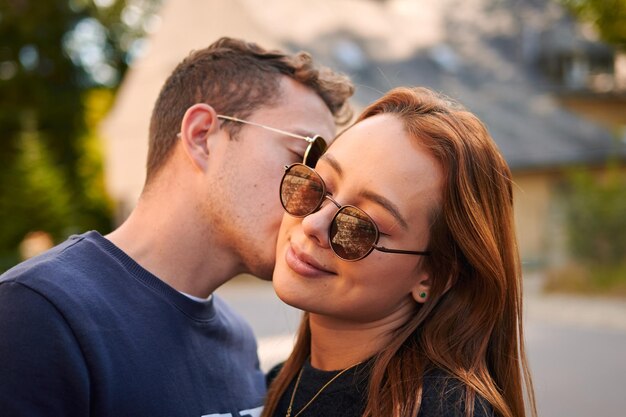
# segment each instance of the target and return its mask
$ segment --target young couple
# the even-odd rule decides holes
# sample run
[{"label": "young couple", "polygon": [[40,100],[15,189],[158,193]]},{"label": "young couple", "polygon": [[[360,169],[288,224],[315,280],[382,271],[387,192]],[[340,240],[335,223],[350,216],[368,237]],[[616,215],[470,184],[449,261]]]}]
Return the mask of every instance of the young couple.
[{"label": "young couple", "polygon": [[[395,89],[371,105],[336,139],[335,123],[344,123],[351,117],[347,101],[354,89],[345,77],[315,66],[307,54],[288,55],[225,37],[185,59],[168,78],[155,105],[150,128],[147,180],[136,208],[124,224],[106,237],[92,231],[72,238],[44,254],[17,266],[0,277],[0,409],[12,416],[337,416],[523,416],[536,413],[523,347],[521,279],[513,226],[511,174],[482,123],[472,114],[427,89]],[[266,377],[259,370],[252,330],[213,291],[232,277],[244,271],[272,281],[281,300],[305,311],[293,354]],[[524,391],[531,399],[525,412]]]}]

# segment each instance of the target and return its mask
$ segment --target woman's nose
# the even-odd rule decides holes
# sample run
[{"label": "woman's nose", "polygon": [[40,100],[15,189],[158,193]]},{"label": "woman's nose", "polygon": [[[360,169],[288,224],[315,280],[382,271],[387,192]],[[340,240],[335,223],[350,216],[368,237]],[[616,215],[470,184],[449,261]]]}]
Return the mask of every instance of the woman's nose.
[{"label": "woman's nose", "polygon": [[327,195],[325,201],[317,211],[303,218],[302,225],[303,230],[306,236],[316,242],[316,244],[324,248],[329,248],[328,234],[329,232],[330,223],[333,217],[340,205]]}]

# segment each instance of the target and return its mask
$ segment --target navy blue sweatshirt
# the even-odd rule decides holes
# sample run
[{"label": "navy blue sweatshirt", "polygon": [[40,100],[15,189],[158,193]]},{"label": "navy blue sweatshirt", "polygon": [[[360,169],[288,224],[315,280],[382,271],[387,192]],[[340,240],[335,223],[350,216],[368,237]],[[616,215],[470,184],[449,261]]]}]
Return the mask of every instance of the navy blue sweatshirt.
[{"label": "navy blue sweatshirt", "polygon": [[259,367],[254,338],[250,327],[215,295],[207,302],[195,301],[178,292],[141,267],[117,247],[95,231],[72,238],[42,255],[19,265],[0,276],[0,414],[13,417],[60,416],[154,417],[158,416],[221,417],[255,417],[260,414],[265,388],[264,377]]}]

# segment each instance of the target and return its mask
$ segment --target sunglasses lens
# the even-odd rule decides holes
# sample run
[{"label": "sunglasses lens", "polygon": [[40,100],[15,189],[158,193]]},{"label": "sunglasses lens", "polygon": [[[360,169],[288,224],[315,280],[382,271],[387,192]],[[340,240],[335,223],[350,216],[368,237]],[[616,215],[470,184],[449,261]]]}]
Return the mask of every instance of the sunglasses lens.
[{"label": "sunglasses lens", "polygon": [[327,149],[327,145],[324,139],[320,136],[316,136],[314,141],[309,144],[305,153],[303,163],[309,167],[314,168],[317,162]]},{"label": "sunglasses lens", "polygon": [[333,250],[340,258],[347,260],[358,260],[366,256],[372,249],[377,240],[378,234],[375,224],[367,214],[358,208],[350,206],[345,206],[336,213],[330,227],[330,243]]},{"label": "sunglasses lens", "polygon": [[324,186],[320,177],[311,169],[303,165],[292,165],[286,172],[283,177],[280,188],[280,192],[281,202],[286,212],[294,216],[301,217],[305,216],[314,212],[319,206],[324,197]]}]

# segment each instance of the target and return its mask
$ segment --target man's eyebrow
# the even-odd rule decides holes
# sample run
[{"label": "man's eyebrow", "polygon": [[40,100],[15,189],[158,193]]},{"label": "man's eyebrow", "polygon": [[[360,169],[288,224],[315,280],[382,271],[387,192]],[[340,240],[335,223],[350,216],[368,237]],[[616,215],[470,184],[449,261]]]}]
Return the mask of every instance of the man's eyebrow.
[{"label": "man's eyebrow", "polygon": [[381,206],[392,214],[398,221],[405,230],[408,230],[408,224],[401,214],[397,206],[389,200],[381,195],[368,190],[364,190],[359,193],[362,197],[372,201],[376,203]]}]

